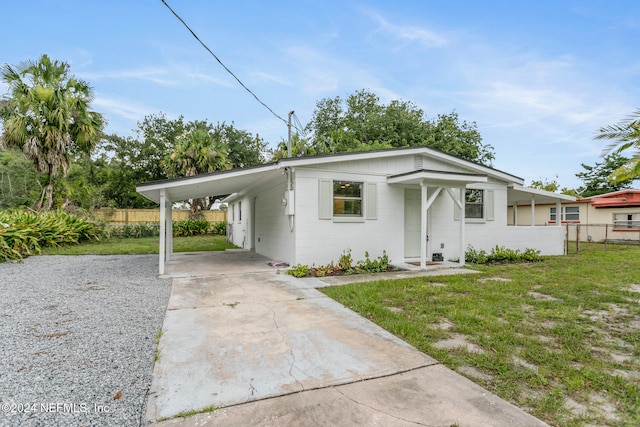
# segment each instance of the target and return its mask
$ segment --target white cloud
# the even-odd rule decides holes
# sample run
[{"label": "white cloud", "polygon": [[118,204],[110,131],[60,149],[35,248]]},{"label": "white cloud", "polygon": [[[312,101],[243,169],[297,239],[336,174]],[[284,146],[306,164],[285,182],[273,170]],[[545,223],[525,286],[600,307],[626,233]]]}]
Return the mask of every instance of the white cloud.
[{"label": "white cloud", "polygon": [[392,23],[378,13],[369,11],[371,12],[364,12],[372,19],[378,23],[378,27],[377,31],[388,34],[398,40],[408,43],[416,42],[428,47],[440,47],[449,43],[448,38],[425,27],[405,25],[400,25]]},{"label": "white cloud", "polygon": [[257,71],[258,72],[252,72],[249,74],[257,79],[257,80],[271,82],[281,85],[286,86],[293,86],[292,82],[289,79],[275,75]]},{"label": "white cloud", "polygon": [[139,120],[151,111],[156,111],[150,107],[139,104],[126,99],[109,97],[102,94],[98,94],[92,104],[94,108],[94,110],[99,111],[107,116],[113,115],[122,118],[133,121]]}]

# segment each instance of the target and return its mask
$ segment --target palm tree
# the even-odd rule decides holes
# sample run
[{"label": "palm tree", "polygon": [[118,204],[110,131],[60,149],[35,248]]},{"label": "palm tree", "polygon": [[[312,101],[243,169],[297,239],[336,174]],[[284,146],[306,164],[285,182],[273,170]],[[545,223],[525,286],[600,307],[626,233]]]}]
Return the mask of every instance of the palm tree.
[{"label": "palm tree", "polygon": [[90,153],[101,136],[104,121],[101,115],[88,109],[93,97],[92,88],[85,82],[69,75],[69,64],[52,60],[44,53],[37,62],[28,61],[16,67],[6,64],[0,69],[1,77],[9,87],[9,95],[0,106],[0,117],[3,121],[3,131],[0,144],[7,147],[15,147],[21,149],[29,160],[33,162],[38,172],[46,175],[47,179],[36,207],[39,210],[50,210],[53,206],[53,185],[56,178],[66,176],[69,170],[71,155],[79,153]]},{"label": "palm tree", "polygon": [[[228,170],[230,166],[227,160],[227,148],[225,143],[214,136],[206,126],[200,125],[196,125],[195,129],[178,139],[173,151],[165,160],[165,169],[169,177],[193,176],[198,174],[207,173],[223,170]],[[192,217],[199,217],[198,212],[200,208],[205,206],[204,199],[194,199],[190,201]]]},{"label": "palm tree", "polygon": [[626,119],[621,121],[614,125],[610,125],[599,129],[595,139],[606,139],[614,141],[603,151],[607,154],[619,154],[627,150],[632,152],[631,158],[624,164],[613,172],[610,176],[611,181],[615,183],[636,178],[640,178],[640,109],[637,109],[631,116]]},{"label": "palm tree", "polygon": [[[298,133],[292,135],[291,142],[291,157],[299,157],[313,155],[315,154],[315,150],[313,148],[305,138],[301,138]],[[288,157],[288,146],[287,141],[281,140],[276,149],[273,153],[272,160],[279,160]]]}]

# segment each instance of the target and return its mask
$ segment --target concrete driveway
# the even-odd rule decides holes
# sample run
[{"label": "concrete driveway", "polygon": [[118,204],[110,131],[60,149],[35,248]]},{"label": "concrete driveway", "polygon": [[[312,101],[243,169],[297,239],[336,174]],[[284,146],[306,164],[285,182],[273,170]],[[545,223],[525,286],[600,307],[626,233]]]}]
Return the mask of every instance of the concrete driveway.
[{"label": "concrete driveway", "polygon": [[539,426],[545,424],[495,396],[316,290],[328,284],[317,279],[296,279],[266,265],[267,259],[247,252],[179,255],[167,269],[174,277],[148,404],[147,417],[153,422],[174,417],[182,413],[216,407],[216,411],[160,422],[161,426],[222,425],[332,425]]}]

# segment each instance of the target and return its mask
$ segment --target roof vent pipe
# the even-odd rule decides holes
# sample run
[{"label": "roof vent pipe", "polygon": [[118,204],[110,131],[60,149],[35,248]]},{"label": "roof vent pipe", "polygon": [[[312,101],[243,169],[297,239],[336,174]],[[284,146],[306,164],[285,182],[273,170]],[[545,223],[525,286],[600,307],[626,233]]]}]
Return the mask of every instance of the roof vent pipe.
[{"label": "roof vent pipe", "polygon": [[287,122],[288,129],[288,140],[287,144],[288,152],[288,158],[292,157],[291,136],[291,129],[292,125],[291,123],[292,115],[294,114],[294,110],[291,110],[288,114],[288,124]]}]

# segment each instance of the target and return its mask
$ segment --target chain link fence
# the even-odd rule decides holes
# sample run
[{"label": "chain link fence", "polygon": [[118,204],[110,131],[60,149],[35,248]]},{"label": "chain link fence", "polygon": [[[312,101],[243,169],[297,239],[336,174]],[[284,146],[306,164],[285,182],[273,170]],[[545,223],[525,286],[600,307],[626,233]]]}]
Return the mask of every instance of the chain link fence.
[{"label": "chain link fence", "polygon": [[600,245],[588,245],[592,248],[602,248],[602,250],[606,250],[610,244],[640,244],[640,224],[633,222],[618,224],[588,224],[570,223],[565,225],[565,250],[566,254],[580,252],[582,243],[600,243]]}]

